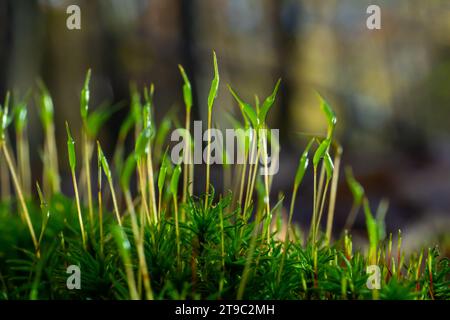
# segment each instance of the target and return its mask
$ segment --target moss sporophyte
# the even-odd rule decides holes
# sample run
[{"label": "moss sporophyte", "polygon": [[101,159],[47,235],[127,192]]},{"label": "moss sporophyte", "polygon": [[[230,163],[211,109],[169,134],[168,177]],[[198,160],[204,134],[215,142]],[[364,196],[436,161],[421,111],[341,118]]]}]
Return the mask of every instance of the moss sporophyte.
[{"label": "moss sporophyte", "polygon": [[[67,163],[58,158],[63,151],[57,148],[55,129],[65,124],[54,122],[54,107],[50,92],[41,81],[35,94],[44,136],[43,150],[30,145],[28,139],[28,97],[11,97],[8,92],[0,109],[0,223],[0,299],[450,299],[449,264],[434,244],[408,254],[403,247],[401,233],[395,236],[386,232],[384,220],[388,201],[382,201],[376,211],[369,199],[370,190],[365,190],[349,167],[344,170],[347,184],[353,197],[353,203],[343,231],[334,229],[334,214],[337,206],[341,206],[339,181],[343,149],[335,135],[338,122],[332,106],[318,94],[318,103],[327,131],[300,141],[304,146],[298,153],[297,167],[288,193],[277,192],[273,187],[278,175],[282,144],[277,130],[269,127],[269,119],[283,85],[279,79],[265,99],[255,98],[254,103],[246,102],[231,85],[227,85],[229,93],[222,91],[219,79],[219,63],[213,53],[211,88],[207,97],[200,97],[207,104],[208,120],[205,129],[199,121],[191,122],[191,110],[195,108],[189,74],[179,65],[184,112],[182,122],[169,112],[159,123],[155,121],[154,85],[139,90],[135,84],[131,86],[129,112],[119,129],[117,143],[109,148],[99,138],[102,127],[121,105],[91,107],[90,86],[96,70],[89,70],[80,88],[81,135],[78,142],[73,121],[65,122],[67,138]],[[367,232],[367,248],[361,249],[352,240],[352,228],[360,210],[364,216]],[[240,119],[222,109],[217,96],[229,94],[241,115]],[[39,151],[43,164],[43,174],[32,173],[29,158]],[[218,129],[213,116],[219,113],[231,128]],[[219,186],[210,171],[212,164],[224,175]],[[205,185],[199,183],[197,170],[205,170]],[[311,216],[309,226],[301,227],[295,222]],[[77,283],[68,285],[68,277],[81,277]],[[61,186],[72,186],[66,195],[61,192]],[[39,177],[34,190],[31,177]],[[14,131],[16,139],[13,145],[9,135]],[[313,198],[304,200],[308,189]],[[129,140],[135,146],[127,153]]]}]

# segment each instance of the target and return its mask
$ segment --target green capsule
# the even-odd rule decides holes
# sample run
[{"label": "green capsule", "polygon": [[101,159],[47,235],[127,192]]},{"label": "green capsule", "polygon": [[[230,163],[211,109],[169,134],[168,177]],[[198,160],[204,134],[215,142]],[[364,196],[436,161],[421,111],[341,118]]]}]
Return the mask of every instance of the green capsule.
[{"label": "green capsule", "polygon": [[172,176],[170,184],[170,193],[176,196],[178,191],[178,187],[179,177],[181,173],[181,169],[180,165],[177,165],[174,170],[172,174]]},{"label": "green capsule", "polygon": [[260,123],[265,123],[266,121],[267,114],[273,105],[281,82],[280,78],[277,82],[271,95],[266,98],[261,107],[258,114],[258,119]]},{"label": "green capsule", "polygon": [[151,136],[151,129],[150,127],[146,127],[139,135],[139,136],[136,142],[135,149],[135,157],[138,159],[142,158],[144,155],[148,153]]},{"label": "green capsule", "polygon": [[327,102],[321,95],[317,93],[321,102],[320,106],[322,111],[325,115],[327,119],[328,125],[328,131],[327,138],[331,139],[337,120],[336,115],[331,107]]},{"label": "green capsule", "polygon": [[332,178],[334,169],[334,165],[330,155],[327,151],[326,153],[323,159],[324,159],[325,170],[326,172],[326,177],[327,181],[330,181]]},{"label": "green capsule", "polygon": [[71,135],[68,123],[66,120],[67,143],[69,159],[69,162],[71,170],[74,171],[76,167],[76,158],[75,147],[75,143]]},{"label": "green capsule", "polygon": [[183,96],[185,105],[188,112],[190,111],[193,103],[192,95],[192,91],[191,84],[185,72],[184,68],[180,65],[178,65],[181,74],[184,82],[183,87]]},{"label": "green capsule", "polygon": [[83,121],[87,120],[89,105],[90,92],[89,89],[89,84],[91,76],[91,69],[88,69],[85,80],[84,85],[81,91],[80,102],[80,111]]},{"label": "green capsule", "polygon": [[316,169],[321,159],[325,157],[325,156],[328,151],[331,141],[330,139],[326,139],[324,140],[323,140],[317,149],[314,155],[313,160],[313,165]]},{"label": "green capsule", "polygon": [[315,140],[311,139],[301,156],[299,162],[294,181],[295,188],[298,188],[303,179],[309,164],[309,159],[308,157],[309,151],[314,141]]},{"label": "green capsule", "polygon": [[54,108],[52,99],[47,89],[43,83],[42,82],[38,82],[38,84],[40,88],[41,94],[40,92],[39,107],[39,112],[41,120],[43,127],[47,130],[52,123],[53,121]]},{"label": "green capsule", "polygon": [[112,177],[110,168],[108,163],[106,157],[105,157],[99,142],[97,142],[98,150],[98,154],[101,165],[106,177],[107,177],[109,181],[111,178]]},{"label": "green capsule", "polygon": [[211,112],[213,105],[215,98],[216,100],[219,84],[219,74],[216,54],[213,50],[214,71],[214,77],[211,83],[211,86],[208,97],[208,108],[209,112]]},{"label": "green capsule", "polygon": [[158,178],[158,189],[161,191],[163,189],[165,182],[165,180],[167,172],[167,167],[165,163],[163,163],[159,171]]},{"label": "green capsule", "polygon": [[253,108],[252,109],[251,105],[243,101],[232,88],[228,85],[229,90],[232,95],[236,101],[237,101],[245,120],[247,120],[248,119],[253,127],[256,128],[258,127],[259,121],[257,114]]}]

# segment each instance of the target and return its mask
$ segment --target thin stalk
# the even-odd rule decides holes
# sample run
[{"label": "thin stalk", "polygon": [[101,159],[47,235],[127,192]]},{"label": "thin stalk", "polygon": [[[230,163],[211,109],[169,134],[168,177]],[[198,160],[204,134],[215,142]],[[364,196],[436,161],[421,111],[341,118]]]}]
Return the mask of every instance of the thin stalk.
[{"label": "thin stalk", "polygon": [[46,131],[47,148],[49,155],[50,175],[51,181],[50,181],[52,193],[60,193],[60,181],[58,171],[59,173],[58,164],[58,159],[56,146],[55,129],[53,123],[49,123],[47,133]]},{"label": "thin stalk", "polygon": [[240,207],[242,206],[242,202],[243,198],[244,188],[246,173],[247,166],[246,159],[248,157],[245,157],[244,163],[242,167],[241,174],[240,184],[239,195],[239,202],[238,202]]},{"label": "thin stalk", "polygon": [[205,202],[205,209],[207,208],[208,204],[209,191],[210,177],[210,162],[211,142],[211,130],[212,114],[211,110],[208,110],[208,117],[207,144],[207,158],[206,179],[206,186],[205,191],[206,195]]},{"label": "thin stalk", "polygon": [[147,172],[148,176],[149,192],[149,200],[151,204],[150,209],[151,207],[151,212],[153,215],[154,223],[157,223],[158,218],[157,215],[156,198],[155,194],[154,177],[153,171],[152,156],[151,146],[149,146],[149,150],[147,154]]},{"label": "thin stalk", "polygon": [[87,248],[87,239],[84,227],[82,215],[78,188],[77,182],[75,174],[75,172],[72,168],[71,172],[74,190],[75,193],[78,216],[80,227],[82,238],[83,246],[86,250]]},{"label": "thin stalk", "polygon": [[222,269],[224,273],[225,271],[225,254],[224,235],[224,226],[223,211],[221,206],[219,212],[220,216],[220,220],[221,238],[221,257]]},{"label": "thin stalk", "polygon": [[[103,222],[103,210],[102,191],[102,187],[100,182],[99,180],[98,189],[98,195],[97,193],[98,199],[98,206],[99,224],[100,244],[100,252],[103,257],[104,247],[104,241]],[[101,168],[98,169],[101,170]],[[100,172],[99,176],[101,174]]]},{"label": "thin stalk", "polygon": [[93,206],[92,193],[91,179],[90,166],[90,154],[91,144],[87,135],[86,129],[84,129],[83,132],[83,146],[84,150],[83,154],[84,168],[85,177],[87,189],[88,198],[89,222],[91,226],[93,226],[94,220]]},{"label": "thin stalk", "polygon": [[190,156],[191,157],[190,159],[191,163],[189,167],[189,178],[190,184],[188,185],[189,195],[192,196],[194,191],[194,166],[192,157],[194,145],[195,141],[191,143]]},{"label": "thin stalk", "polygon": [[135,211],[133,202],[131,194],[129,189],[125,189],[124,192],[125,201],[127,208],[127,209],[130,214],[130,216],[134,215],[136,220],[136,213]]},{"label": "thin stalk", "polygon": [[[186,203],[187,195],[188,191],[189,177],[189,166],[193,166],[190,160],[190,138],[189,136],[184,139],[188,139],[187,146],[188,147],[184,149],[187,150],[187,154],[185,158],[183,155],[184,161],[183,176],[182,203]],[[187,133],[190,133],[190,110],[187,110],[186,113],[185,128]],[[183,209],[182,215],[184,216],[184,211]]]},{"label": "thin stalk", "polygon": [[136,245],[138,255],[140,272],[144,286],[145,291],[147,300],[153,300],[153,293],[150,282],[150,277],[148,271],[147,263],[145,257],[143,234],[140,235],[136,215],[132,201],[131,195],[129,189],[126,189],[124,193],[129,213],[130,213],[131,223],[133,233]]},{"label": "thin stalk", "polygon": [[417,268],[415,273],[416,289],[418,291],[420,291],[420,286],[419,279],[421,268],[423,256],[423,249],[422,249],[420,254],[419,259],[417,263]]},{"label": "thin stalk", "polygon": [[221,296],[223,288],[224,283],[225,265],[225,253],[224,234],[224,230],[223,215],[223,211],[221,206],[219,212],[220,216],[220,220],[221,240],[221,259],[222,271],[222,275],[220,279],[219,286],[219,297]]},{"label": "thin stalk", "polygon": [[146,184],[145,180],[145,176],[143,172],[145,170],[141,167],[143,166],[140,159],[137,164],[138,170],[138,177],[141,195],[141,198],[142,204],[144,208],[145,215],[149,224],[150,224],[151,219],[150,217],[150,213],[145,190],[146,190],[145,186]]},{"label": "thin stalk", "polygon": [[314,167],[314,173],[313,192],[313,212],[311,224],[310,229],[310,237],[312,234],[312,238],[314,244],[315,242],[315,236],[314,232],[315,230],[315,226],[317,211],[317,169],[318,168]]},{"label": "thin stalk", "polygon": [[36,185],[38,192],[40,200],[40,205],[43,216],[41,227],[41,231],[38,240],[38,244],[39,248],[41,248],[41,244],[45,233],[50,215],[50,212],[39,185],[37,182]]},{"label": "thin stalk", "polygon": [[258,148],[257,151],[255,164],[253,164],[253,169],[251,178],[249,175],[250,181],[250,186],[249,191],[247,197],[247,202],[245,206],[245,211],[250,205],[252,198],[252,193],[253,195],[256,180],[256,176],[258,169],[259,160],[260,156],[260,148]]},{"label": "thin stalk", "polygon": [[1,194],[2,200],[9,200],[11,195],[10,186],[10,181],[8,172],[8,168],[5,162],[1,160],[0,165],[0,167],[1,183],[0,182],[1,188]]},{"label": "thin stalk", "polygon": [[320,204],[321,197],[320,195],[322,194],[324,185],[325,177],[325,165],[322,163],[319,177],[317,193],[318,197],[317,198],[317,208],[318,208]]},{"label": "thin stalk", "polygon": [[133,268],[133,264],[131,260],[129,250],[130,252],[130,244],[124,231],[120,228],[121,229],[115,229],[116,235],[116,239],[122,258],[125,270],[130,297],[133,300],[139,300],[140,298],[137,288],[134,276]]},{"label": "thin stalk", "polygon": [[267,235],[267,241],[269,244],[270,240],[270,228],[271,222],[272,216],[271,218],[270,201],[269,179],[268,176],[268,164],[267,166],[268,158],[266,140],[265,136],[263,139],[264,165],[264,172],[265,170],[264,179],[265,187],[266,191],[266,195],[264,201],[266,205],[267,217],[267,231],[266,229]]},{"label": "thin stalk", "polygon": [[329,205],[328,209],[328,213],[326,229],[326,244],[328,245],[331,239],[332,230],[334,218],[335,207],[337,191],[338,182],[339,178],[340,164],[342,152],[342,148],[338,147],[334,161],[334,168],[331,187]]},{"label": "thin stalk", "polygon": [[247,204],[249,200],[249,198],[252,178],[253,176],[253,171],[255,164],[256,163],[252,163],[253,159],[255,156],[255,152],[256,142],[255,144],[256,137],[252,137],[249,155],[249,160],[250,158],[249,165],[249,172],[248,176],[246,192],[246,196],[244,204],[244,214],[246,211]]},{"label": "thin stalk", "polygon": [[150,276],[148,272],[147,261],[146,263],[144,248],[144,242],[142,238],[142,237],[137,241],[136,245],[138,254],[139,264],[139,268],[141,273],[147,300],[153,300],[154,298],[153,293],[150,282]]},{"label": "thin stalk", "polygon": [[257,215],[254,228],[253,230],[249,248],[246,259],[246,261],[241,279],[238,289],[237,296],[237,300],[242,300],[245,290],[246,285],[249,277],[249,274],[251,270],[251,266],[252,258],[254,254],[255,251],[258,232],[258,228],[260,224],[260,215]]},{"label": "thin stalk", "polygon": [[288,222],[285,236],[284,241],[284,248],[281,261],[278,272],[277,279],[278,284],[279,284],[281,279],[282,271],[283,270],[287,252],[287,248],[289,240],[289,235],[291,228],[293,214],[294,210],[296,195],[297,195],[298,187],[297,185],[294,185],[292,195],[289,212]]},{"label": "thin stalk", "polygon": [[39,248],[39,244],[37,240],[33,226],[30,217],[28,209],[26,205],[21,186],[19,181],[10,155],[5,143],[2,141],[1,145],[5,159],[11,175],[22,209],[27,225],[29,229],[32,240],[35,247],[37,256],[40,256]]},{"label": "thin stalk", "polygon": [[113,182],[111,177],[107,177],[108,182],[110,187],[112,200],[113,200],[113,204],[116,217],[119,225],[122,226],[122,224],[118,206],[117,201],[116,195]]},{"label": "thin stalk", "polygon": [[258,149],[256,163],[254,166],[254,169],[252,173],[252,178],[250,186],[250,192],[247,206],[250,206],[250,204],[252,200],[252,195],[254,191],[255,188],[256,178],[259,167],[260,149]]},{"label": "thin stalk", "polygon": [[176,194],[173,194],[174,215],[175,219],[175,230],[176,234],[177,252],[177,262],[178,268],[181,268],[181,259],[180,255],[181,251],[180,240],[179,223],[178,214],[178,210]]},{"label": "thin stalk", "polygon": [[315,228],[315,235],[316,237],[319,231],[320,223],[323,214],[325,203],[326,197],[328,190],[329,185],[329,181],[327,178],[327,180],[325,183],[325,187],[323,191],[321,202]]}]

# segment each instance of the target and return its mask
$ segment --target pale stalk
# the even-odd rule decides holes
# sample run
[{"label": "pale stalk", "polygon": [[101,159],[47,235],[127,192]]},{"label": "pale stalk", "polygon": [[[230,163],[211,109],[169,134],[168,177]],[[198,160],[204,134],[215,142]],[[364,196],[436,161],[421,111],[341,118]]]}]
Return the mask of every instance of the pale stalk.
[{"label": "pale stalk", "polygon": [[152,158],[151,146],[149,146],[149,150],[147,154],[147,169],[149,188],[149,200],[151,203],[151,212],[153,215],[154,223],[156,224],[158,219],[157,216],[156,198],[155,194],[154,179],[153,169]]},{"label": "pale stalk", "polygon": [[268,157],[266,141],[266,137],[263,136],[263,141],[264,163],[264,180],[266,192],[266,196],[264,200],[264,201],[266,205],[267,217],[267,241],[269,244],[270,240],[270,228],[272,217],[271,218],[270,201],[269,179],[268,176]]},{"label": "pale stalk", "polygon": [[139,229],[136,214],[134,208],[129,190],[125,190],[125,198],[130,215],[132,228],[137,250],[139,262],[139,267],[143,282],[147,300],[153,300],[153,293],[151,287],[150,281],[150,277],[148,271],[147,263],[145,258],[145,254],[143,240],[139,233]]},{"label": "pale stalk", "polygon": [[256,176],[258,171],[260,155],[260,151],[259,147],[257,152],[256,159],[256,163],[254,164],[254,168],[252,174],[253,175],[251,179],[250,189],[249,194],[247,206],[251,206],[250,205],[252,198],[256,181]]},{"label": "pale stalk", "polygon": [[10,189],[10,181],[8,172],[8,168],[4,161],[1,161],[0,164],[1,184],[1,192],[2,200],[6,200],[10,199],[11,192]]},{"label": "pale stalk", "polygon": [[55,129],[53,123],[50,123],[47,132],[47,140],[49,156],[50,168],[51,184],[51,188],[53,193],[60,193],[60,185],[58,164],[58,160],[56,148]]},{"label": "pale stalk", "polygon": [[178,212],[177,199],[175,194],[173,195],[173,199],[175,218],[175,229],[176,233],[177,253],[177,264],[179,269],[181,267],[180,262],[181,264],[180,255],[181,248],[180,245],[180,240]]},{"label": "pale stalk", "polygon": [[115,213],[119,226],[122,226],[122,224],[118,206],[117,202],[116,195],[113,183],[112,178],[108,177],[108,180],[107,178],[110,187],[112,200],[113,200],[113,204]]},{"label": "pale stalk", "polygon": [[[188,189],[189,177],[189,171],[188,167],[189,165],[188,163],[190,159],[190,138],[188,135],[185,139],[187,140],[187,147],[184,149],[187,150],[186,158],[183,154],[184,163],[183,174],[183,186],[182,203],[186,203]],[[187,110],[186,115],[185,126],[187,134],[188,133],[190,133],[190,111]],[[183,209],[182,215],[184,218],[184,211]]]},{"label": "pale stalk", "polygon": [[314,167],[314,173],[313,192],[313,213],[311,221],[310,230],[310,237],[312,234],[313,241],[313,245],[315,241],[315,236],[314,234],[316,217],[317,205],[317,169],[318,168]]},{"label": "pale stalk", "polygon": [[140,188],[142,205],[143,205],[145,213],[145,215],[150,226],[151,220],[150,213],[145,190],[146,190],[145,185],[145,180],[143,172],[144,171],[141,164],[141,160],[138,163],[138,172]]},{"label": "pale stalk", "polygon": [[206,192],[205,205],[205,211],[208,205],[209,190],[210,174],[210,162],[211,142],[211,130],[212,114],[211,110],[208,110],[208,131],[207,140],[208,144],[207,145],[207,158],[206,179],[206,187],[205,194]]},{"label": "pale stalk", "polygon": [[249,171],[246,192],[246,196],[244,204],[244,213],[245,213],[250,194],[251,183],[253,175],[252,173],[255,165],[256,164],[252,163],[255,156],[255,152],[256,142],[255,144],[256,137],[253,137],[253,134],[252,137],[249,155]]},{"label": "pale stalk", "polygon": [[289,240],[289,235],[291,228],[292,219],[296,196],[298,190],[298,186],[294,184],[290,206],[289,213],[288,222],[285,235],[284,242],[284,248],[280,265],[277,277],[277,282],[280,283],[282,273],[282,269],[283,270],[287,252],[287,247]]},{"label": "pale stalk", "polygon": [[79,195],[76,177],[75,176],[75,171],[71,169],[72,178],[74,189],[76,200],[77,209],[80,228],[82,236],[83,248],[87,249],[86,235],[85,233],[82,215]]},{"label": "pale stalk", "polygon": [[29,229],[32,240],[35,247],[37,256],[40,257],[39,246],[35,233],[31,220],[28,209],[26,205],[21,186],[16,173],[11,157],[7,148],[4,142],[0,142],[6,162],[9,168],[10,173],[19,199],[26,222]]},{"label": "pale stalk", "polygon": [[327,223],[326,228],[326,244],[329,244],[331,237],[334,218],[335,205],[336,201],[337,189],[338,184],[340,167],[340,163],[342,152],[342,148],[338,147],[334,161],[334,168],[330,196],[328,211]]},{"label": "pale stalk", "polygon": [[246,174],[247,165],[246,160],[247,157],[245,157],[245,158],[241,173],[241,180],[239,194],[239,203],[238,201],[240,208],[242,205],[243,196],[244,190],[244,186]]},{"label": "pale stalk", "polygon": [[325,184],[325,187],[323,191],[321,203],[319,210],[319,212],[316,223],[315,230],[315,236],[317,236],[319,229],[320,223],[322,216],[324,208],[325,203],[326,195],[328,191],[329,183],[329,181],[328,178]]},{"label": "pale stalk", "polygon": [[85,128],[83,131],[83,146],[84,150],[83,154],[84,166],[84,171],[87,189],[88,197],[88,205],[90,225],[93,226],[94,220],[93,208],[92,191],[91,181],[90,166],[90,158],[89,156],[91,147]]},{"label": "pale stalk", "polygon": [[103,255],[104,240],[103,229],[103,214],[102,195],[102,191],[100,186],[99,185],[98,192],[98,205],[99,223],[100,243],[100,250],[102,257]]},{"label": "pale stalk", "polygon": [[318,186],[317,193],[317,208],[319,207],[320,203],[321,195],[323,191],[324,184],[325,178],[325,167],[323,163],[322,162],[320,173]]}]

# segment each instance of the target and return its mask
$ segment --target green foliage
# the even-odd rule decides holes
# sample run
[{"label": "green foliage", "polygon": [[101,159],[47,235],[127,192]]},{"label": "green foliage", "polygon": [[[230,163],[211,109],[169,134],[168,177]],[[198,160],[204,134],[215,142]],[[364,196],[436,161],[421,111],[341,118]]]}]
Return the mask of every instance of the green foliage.
[{"label": "green foliage", "polygon": [[[396,260],[392,255],[392,234],[387,244],[384,238],[384,212],[374,218],[363,188],[355,179],[350,169],[346,170],[347,181],[354,199],[355,208],[363,205],[369,245],[368,253],[354,249],[351,236],[347,233],[334,241],[327,240],[319,229],[322,210],[326,205],[326,187],[335,173],[332,147],[336,145],[333,135],[337,118],[330,105],[320,96],[320,106],[327,120],[328,132],[325,138],[312,137],[301,155],[295,175],[288,224],[281,219],[281,209],[285,194],[280,194],[277,202],[270,210],[266,209],[268,191],[256,165],[243,166],[248,172],[227,164],[239,189],[215,196],[213,186],[205,202],[204,195],[189,195],[182,201],[178,199],[179,182],[183,168],[181,164],[173,166],[165,153],[166,139],[172,125],[178,123],[169,113],[158,127],[152,117],[154,87],[144,88],[144,104],[137,88],[132,85],[129,115],[120,127],[117,158],[108,163],[99,144],[97,149],[98,203],[92,206],[99,219],[83,220],[89,211],[83,207],[76,190],[77,208],[73,199],[58,192],[43,193],[38,183],[36,200],[30,197],[24,207],[28,208],[32,225],[40,227],[37,251],[14,201],[0,200],[0,299],[142,299],[152,297],[159,299],[325,299],[450,299],[449,261],[435,248],[405,257],[399,236]],[[309,169],[310,153],[315,173],[322,161],[325,188],[313,186],[318,194],[313,205],[320,204],[314,227],[316,238],[304,241],[298,227],[292,224],[296,193]],[[244,125],[229,115],[234,128],[267,127],[267,117],[274,103],[281,84],[279,79],[271,94],[260,104],[256,97],[254,107],[242,100],[229,85],[229,91],[237,102],[243,117]],[[92,140],[116,108],[101,108],[88,112],[90,73],[89,69],[81,94],[80,109],[85,131]],[[52,99],[45,86],[39,82],[39,110],[44,129],[54,128]],[[367,288],[367,266],[377,264],[381,270],[381,290],[374,291]],[[76,264],[81,270],[82,290],[67,290],[67,268]],[[68,156],[73,181],[76,185],[76,158],[74,140],[66,121]],[[9,94],[0,110],[2,144],[7,143],[6,130],[12,119],[9,113]],[[22,101],[11,107],[18,130],[26,126],[26,103]],[[219,87],[218,63],[214,52],[214,77],[208,97],[208,107],[211,112]],[[184,69],[179,66],[183,82],[183,98],[187,111],[192,107],[192,88]],[[102,188],[101,171],[107,176],[114,207],[114,211]],[[125,144],[134,128],[134,150],[124,155]],[[158,190],[157,215],[153,197],[149,195],[155,183]],[[239,191],[248,196],[245,204],[238,200]],[[116,193],[125,197],[126,207]],[[136,176],[139,180],[137,191],[134,184]],[[114,188],[114,180],[118,181],[120,189]]]}]

